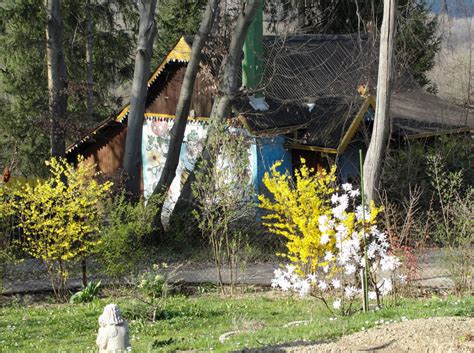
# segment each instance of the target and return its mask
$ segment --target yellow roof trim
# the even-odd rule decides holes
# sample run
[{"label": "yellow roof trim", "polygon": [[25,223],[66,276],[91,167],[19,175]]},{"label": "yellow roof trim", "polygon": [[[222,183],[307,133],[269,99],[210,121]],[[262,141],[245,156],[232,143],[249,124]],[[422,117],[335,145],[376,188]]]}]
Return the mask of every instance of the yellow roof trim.
[{"label": "yellow roof trim", "polygon": [[182,36],[175,46],[169,53],[160,65],[155,71],[152,75],[148,81],[148,87],[154,81],[164,68],[166,64],[173,61],[186,62],[190,62],[191,52],[191,48],[185,40]]},{"label": "yellow roof trim", "polygon": [[242,124],[247,131],[252,135],[257,136],[267,135],[278,134],[282,134],[291,132],[304,127],[302,126],[304,125],[297,125],[278,128],[275,128],[263,130],[253,130],[251,129],[247,119],[244,115],[240,114],[239,113],[238,118],[238,119]]},{"label": "yellow roof trim", "polygon": [[304,145],[287,143],[286,145],[285,143],[285,147],[291,149],[296,149],[312,151],[326,153],[338,154],[338,150],[337,149],[321,147],[316,146]]},{"label": "yellow roof trim", "polygon": [[[170,62],[176,62],[174,61],[183,62],[189,62],[191,55],[191,48],[182,36],[175,46],[169,53],[152,75],[147,82],[148,87],[152,84],[163,70],[166,65]],[[115,120],[118,122],[122,122],[129,110],[129,105],[125,106]]]},{"label": "yellow roof trim", "polygon": [[469,127],[463,127],[465,128],[460,128],[450,129],[442,131],[432,132],[421,133],[410,135],[403,137],[407,140],[409,140],[421,138],[425,138],[439,136],[448,134],[467,133],[465,132],[473,133],[474,129],[473,129]]},{"label": "yellow roof trim", "polygon": [[363,120],[364,115],[367,111],[369,107],[375,108],[375,101],[372,96],[368,96],[360,108],[355,118],[352,122],[342,139],[337,149],[337,153],[339,154],[343,153],[347,146],[354,136]]},{"label": "yellow roof trim", "polygon": [[[174,119],[177,117],[174,115],[167,114],[151,113],[145,113],[145,118],[155,118],[170,119]],[[188,118],[187,119],[191,121],[208,121],[209,119],[209,117],[194,117],[188,116]]]}]

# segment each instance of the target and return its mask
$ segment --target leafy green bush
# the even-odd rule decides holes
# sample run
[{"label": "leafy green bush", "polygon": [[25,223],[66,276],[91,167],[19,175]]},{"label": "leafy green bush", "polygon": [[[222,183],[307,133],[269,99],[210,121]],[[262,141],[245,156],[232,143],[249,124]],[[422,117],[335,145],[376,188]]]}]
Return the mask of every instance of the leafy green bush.
[{"label": "leafy green bush", "polygon": [[97,298],[100,291],[101,281],[99,281],[95,283],[91,281],[92,282],[89,282],[85,288],[71,296],[70,301],[70,303],[83,303],[90,302]]},{"label": "leafy green bush", "polygon": [[120,278],[127,274],[132,274],[137,272],[146,252],[145,244],[147,239],[152,236],[155,229],[152,220],[155,211],[151,205],[146,206],[143,201],[135,204],[128,202],[124,194],[121,194],[116,197],[106,206],[108,215],[104,225],[102,240],[96,251],[97,259],[103,271],[107,276],[115,278]]},{"label": "leafy green bush", "polygon": [[160,270],[166,270],[167,266],[166,264],[158,265],[154,264],[151,271],[146,271],[139,275],[137,282],[137,287],[138,291],[152,302],[153,302],[159,298],[167,296],[169,287],[168,284],[168,274],[165,272],[160,272]]}]

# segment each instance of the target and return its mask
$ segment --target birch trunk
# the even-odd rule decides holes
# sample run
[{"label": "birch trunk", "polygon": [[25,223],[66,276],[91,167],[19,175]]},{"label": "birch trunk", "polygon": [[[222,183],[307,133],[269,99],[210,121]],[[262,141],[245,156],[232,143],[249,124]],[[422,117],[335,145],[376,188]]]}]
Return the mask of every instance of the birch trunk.
[{"label": "birch trunk", "polygon": [[50,136],[51,156],[55,157],[64,157],[65,153],[65,139],[64,128],[67,111],[67,101],[68,97],[67,88],[67,76],[64,55],[64,51],[62,39],[63,26],[61,17],[60,4],[60,0],[45,0],[45,4],[47,17],[46,38],[46,49],[48,80],[48,97],[49,99],[48,106],[50,118]]},{"label": "birch trunk", "polygon": [[150,65],[152,53],[154,36],[156,32],[154,19],[157,0],[138,0],[139,17],[139,28],[137,48],[135,63],[130,105],[128,116],[128,126],[124,157],[124,171],[127,177],[126,184],[126,190],[129,196],[136,199],[140,197],[141,163],[142,160],[141,155],[142,132],[147,94],[147,81],[150,71]]},{"label": "birch trunk", "polygon": [[[206,42],[216,15],[220,0],[209,0],[202,18],[199,30],[194,37],[190,60],[187,66],[180,92],[179,100],[178,101],[173,126],[170,132],[170,141],[166,161],[159,181],[153,193],[154,194],[160,194],[166,192],[169,188],[176,174],[180,153],[188,118],[195,80],[198,72],[201,59],[201,52]],[[159,203],[163,204],[164,199]]]},{"label": "birch trunk", "polygon": [[[232,102],[238,90],[238,74],[242,63],[243,45],[249,28],[253,20],[262,0],[248,0],[245,6],[240,14],[235,28],[232,37],[228,53],[224,59],[220,69],[220,75],[222,78],[219,84],[219,92],[214,101],[211,112],[211,119],[226,119],[229,115]],[[195,179],[193,170],[189,176],[184,185],[176,205],[175,210],[183,206],[192,202],[192,197],[191,184]],[[210,157],[205,148],[201,156],[201,160],[209,161]],[[195,167],[199,169],[199,162]],[[213,132],[208,131],[208,136]]]},{"label": "birch trunk", "polygon": [[94,117],[94,100],[93,102],[94,94],[93,65],[93,16],[91,0],[88,0],[86,7],[86,17],[87,15],[86,24],[86,54],[87,76],[87,116],[90,121],[93,121]]},{"label": "birch trunk", "polygon": [[364,188],[368,201],[375,199],[380,182],[380,177],[384,158],[387,146],[390,127],[389,110],[391,90],[394,42],[395,36],[397,0],[384,0],[384,7],[383,20],[381,30],[378,76],[377,85],[377,93],[375,119],[371,138],[364,165],[364,181]]}]

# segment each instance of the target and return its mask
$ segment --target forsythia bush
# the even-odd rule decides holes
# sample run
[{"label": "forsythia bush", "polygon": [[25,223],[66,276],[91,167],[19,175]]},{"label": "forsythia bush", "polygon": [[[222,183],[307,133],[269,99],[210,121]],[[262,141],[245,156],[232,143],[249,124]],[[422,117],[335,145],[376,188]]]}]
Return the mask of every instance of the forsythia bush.
[{"label": "forsythia bush", "polygon": [[365,210],[357,203],[360,192],[349,184],[343,184],[341,190],[336,186],[335,170],[334,166],[329,173],[323,171],[317,172],[307,167],[303,158],[301,170],[295,170],[295,181],[287,174],[283,175],[276,170],[279,164],[273,166],[270,173],[266,173],[263,181],[272,196],[271,199],[260,195],[261,207],[267,210],[268,214],[263,217],[264,223],[271,232],[284,236],[287,240],[287,254],[282,254],[292,262],[283,269],[276,270],[272,286],[287,290],[293,290],[303,296],[310,294],[320,298],[328,305],[324,295],[331,290],[335,298],[332,304],[333,308],[347,314],[352,312],[352,301],[362,292],[361,283],[362,270],[367,267],[367,286],[369,300],[376,300],[379,306],[381,296],[389,293],[392,289],[392,281],[395,277],[394,271],[401,265],[399,259],[391,255],[386,234],[377,229],[377,217],[382,210],[372,202]]},{"label": "forsythia bush", "polygon": [[259,198],[261,202],[260,207],[269,211],[263,218],[265,226],[273,233],[284,236],[287,240],[288,253],[279,255],[286,257],[294,264],[300,273],[310,273],[315,272],[317,268],[327,266],[329,261],[323,258],[328,251],[334,252],[335,242],[319,230],[318,217],[331,215],[331,195],[336,191],[335,184],[336,178],[335,173],[336,169],[332,168],[328,173],[324,170],[315,174],[313,169],[308,168],[302,158],[302,166],[299,170],[295,170],[295,182],[289,174],[281,174],[277,169],[282,163],[278,162],[273,165],[270,173],[265,173],[263,183],[271,194],[272,199],[260,194]]},{"label": "forsythia bush", "polygon": [[11,200],[11,206],[19,218],[19,224],[24,236],[20,244],[23,249],[32,256],[43,261],[46,265],[52,281],[55,293],[59,299],[65,299],[66,282],[68,275],[66,267],[66,263],[86,254],[93,248],[100,243],[100,224],[103,214],[102,202],[109,196],[112,184],[108,182],[100,183],[94,178],[94,166],[79,162],[77,168],[69,164],[66,160],[54,158],[47,162],[51,176],[44,180],[38,180],[34,185],[26,184],[14,191],[14,196]]}]

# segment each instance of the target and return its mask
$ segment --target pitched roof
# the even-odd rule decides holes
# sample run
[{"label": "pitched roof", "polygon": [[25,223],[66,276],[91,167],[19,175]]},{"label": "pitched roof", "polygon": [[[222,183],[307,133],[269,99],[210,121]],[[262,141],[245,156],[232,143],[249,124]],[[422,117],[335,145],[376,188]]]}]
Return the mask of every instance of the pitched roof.
[{"label": "pitched roof", "polygon": [[[257,111],[250,105],[246,96],[241,97],[234,102],[234,109],[244,118],[247,128],[254,133],[283,133],[289,131],[302,130],[299,135],[304,143],[333,149],[341,147],[363,103],[356,90],[359,85],[364,84],[375,88],[377,50],[368,36],[346,35],[318,35],[278,36],[264,36],[264,52],[265,68],[264,75],[259,91],[264,95],[269,108],[266,112]],[[391,102],[392,131],[401,135],[417,136],[423,134],[464,129],[469,130],[474,128],[473,112],[453,105],[438,97],[425,93],[417,89],[409,74],[398,78]],[[176,65],[186,65],[190,58],[192,37],[182,37],[148,80],[149,96],[153,96],[164,83],[159,80],[160,75],[166,68]],[[117,116],[106,120],[80,140],[67,148],[67,154],[78,150],[86,143],[94,143],[94,139],[103,131],[125,123],[128,111],[128,104]],[[314,108],[309,110],[308,104],[313,104]]]},{"label": "pitched roof", "polygon": [[303,102],[319,97],[342,96],[353,96],[356,92],[358,85],[369,83],[373,76],[374,58],[372,54],[372,42],[367,35],[359,38],[355,35],[319,35],[302,35],[286,37],[276,36],[266,36],[264,40],[264,55],[265,69],[261,89],[265,96],[283,102]]},{"label": "pitched roof", "polygon": [[[269,104],[269,110],[262,112],[254,111],[250,105],[239,102],[236,107],[246,121],[247,126],[256,133],[282,131],[291,126],[292,131],[300,130],[299,137],[304,144],[335,149],[341,142],[362,103],[356,89],[361,83],[375,88],[377,69],[377,51],[369,37],[363,35],[360,39],[354,35],[302,35],[289,37],[265,37],[264,43],[265,53],[265,72],[260,89]],[[468,131],[474,129],[473,112],[448,102],[439,97],[426,93],[418,87],[410,74],[398,74],[392,96],[390,113],[393,133],[404,136],[419,136],[449,131]],[[312,103],[316,106],[309,113],[307,103]]]},{"label": "pitched roof", "polygon": [[[156,95],[163,83],[158,80],[159,76],[167,67],[178,64],[186,65],[190,59],[192,41],[192,37],[186,36],[185,37],[181,37],[175,46],[168,54],[162,62],[151,75],[147,82],[149,98],[147,96],[147,103],[150,103],[150,95]],[[78,152],[78,150],[83,148],[87,144],[95,143],[96,139],[101,137],[103,133],[111,129],[116,129],[118,124],[120,125],[125,123],[128,115],[129,108],[129,104],[127,103],[116,116],[110,117],[101,122],[93,129],[86,133],[84,137],[70,145],[66,149],[66,155]]]},{"label": "pitched roof", "polygon": [[392,123],[392,132],[398,135],[414,138],[434,135],[443,132],[457,132],[470,131],[474,130],[474,113],[472,109],[464,108],[431,94],[426,93],[420,90],[413,90],[393,94],[391,101],[390,112]]}]

